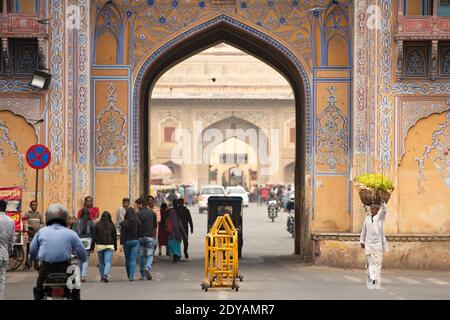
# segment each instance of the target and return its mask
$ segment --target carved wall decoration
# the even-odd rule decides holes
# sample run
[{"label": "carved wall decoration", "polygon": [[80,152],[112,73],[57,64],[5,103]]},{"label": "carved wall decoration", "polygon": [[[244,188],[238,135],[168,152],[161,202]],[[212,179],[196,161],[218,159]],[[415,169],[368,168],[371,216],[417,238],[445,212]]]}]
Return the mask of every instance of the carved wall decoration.
[{"label": "carved wall decoration", "polygon": [[407,134],[410,128],[414,126],[420,119],[427,117],[432,114],[436,113],[440,113],[450,109],[450,98],[447,100],[444,99],[427,101],[409,100],[402,100],[400,103],[400,115],[399,138],[399,158],[402,158],[405,152],[405,148],[404,145]]},{"label": "carved wall decoration", "polygon": [[2,93],[9,92],[7,93],[16,92],[35,92],[38,90],[37,89],[30,86],[30,82],[29,80],[9,79],[0,79],[0,92],[4,92]]},{"label": "carved wall decoration", "polygon": [[233,116],[247,121],[253,123],[260,128],[271,128],[270,118],[271,119],[270,115],[266,112],[254,111],[232,111],[228,110],[226,111],[217,111],[213,112],[209,111],[204,111],[198,112],[196,119],[203,122],[203,127],[205,128],[212,124],[216,122]]},{"label": "carved wall decoration", "polygon": [[369,147],[368,138],[368,131],[369,127],[368,122],[368,73],[369,49],[368,42],[367,13],[367,6],[366,2],[356,1],[354,14],[355,18],[354,41],[354,71],[353,110],[353,152],[359,156],[354,157],[353,170],[358,173],[366,170],[369,161],[368,151]]},{"label": "carved wall decoration", "polygon": [[438,42],[437,40],[433,40],[432,42],[431,55],[431,70],[430,72],[431,80],[435,80],[437,76],[438,54]]},{"label": "carved wall decoration", "polygon": [[[379,136],[378,153],[379,167],[380,171],[383,171],[391,165],[392,156],[392,125],[391,127],[393,110],[392,104],[390,101],[390,92],[387,90],[391,83],[392,77],[392,57],[393,49],[392,28],[392,9],[394,8],[392,0],[382,0],[380,4],[381,12],[381,22],[380,43],[383,43],[380,47],[381,54],[379,58],[379,66],[377,61],[374,63],[378,66],[380,83],[379,87],[375,89],[380,97],[380,107],[373,110],[373,113],[375,120],[378,116],[379,126]],[[378,37],[378,33],[375,29],[375,36]]]},{"label": "carved wall decoration", "polygon": [[[432,161],[436,169],[439,170],[441,178],[444,184],[450,189],[450,115],[450,110],[446,115],[446,120],[444,123],[440,124],[437,130],[432,133],[432,145],[425,145],[425,150],[422,157],[414,159],[418,162],[418,178],[417,182],[418,186],[418,193],[420,194],[425,192],[423,184],[426,179],[424,172],[424,165],[426,160]],[[430,158],[432,151],[436,151],[434,157]]]},{"label": "carved wall decoration", "polygon": [[4,61],[3,62],[3,69],[2,71],[6,74],[8,74],[10,71],[10,59],[9,55],[8,38],[2,38],[2,47],[1,45],[2,51],[2,56]]},{"label": "carved wall decoration", "polygon": [[91,134],[89,101],[90,87],[89,83],[90,73],[90,43],[89,39],[90,33],[90,0],[77,0],[76,3],[80,10],[81,18],[79,22],[80,27],[72,34],[75,44],[72,59],[78,62],[74,64],[75,72],[77,76],[73,85],[74,94],[76,94],[75,104],[76,116],[77,132],[76,164],[77,168],[76,173],[78,189],[78,193],[77,197],[80,202],[87,194],[91,194],[91,182],[90,175],[92,162],[90,158],[91,146],[92,145],[89,137]]},{"label": "carved wall decoration", "polygon": [[403,40],[398,40],[397,43],[397,57],[396,76],[398,81],[402,79],[404,71],[403,68],[404,51],[403,44]]},{"label": "carved wall decoration", "polygon": [[26,186],[27,180],[25,172],[24,159],[24,155],[19,152],[16,142],[11,140],[9,136],[9,128],[5,121],[0,120],[0,163],[6,158],[7,154],[12,154],[17,158],[18,176],[21,186]]},{"label": "carved wall decoration", "polygon": [[[133,63],[134,67],[140,64],[153,49],[155,45],[163,43],[172,34],[202,19],[215,14],[221,9],[226,11],[226,8],[219,8],[208,0],[182,1],[144,1],[122,0],[121,6],[127,17],[137,15],[134,33],[136,33]],[[309,22],[307,16],[307,10],[319,6],[323,6],[323,1],[290,1],[244,0],[235,2],[233,13],[240,18],[254,22],[260,28],[271,33],[275,34],[284,39],[289,39],[290,44],[303,56],[308,65],[312,66],[311,57],[310,32]],[[349,1],[345,1],[342,5],[347,10],[351,5]]]},{"label": "carved wall decoration", "polygon": [[341,165],[345,165],[347,161],[348,151],[348,122],[346,117],[336,105],[335,87],[332,86],[328,88],[329,95],[327,100],[329,104],[317,117],[316,132],[316,143],[317,163],[322,164],[327,164],[330,170],[334,170],[338,164]]},{"label": "carved wall decoration", "polygon": [[127,117],[116,105],[117,100],[116,89],[111,82],[108,89],[109,93],[106,99],[109,106],[97,115],[96,122],[97,126],[96,133],[96,166],[112,168],[123,167],[127,165],[127,144],[126,131]]},{"label": "carved wall decoration", "polygon": [[40,118],[41,114],[40,111],[41,97],[0,97],[0,110],[7,110],[12,112],[17,115],[19,115],[23,117],[31,124]]},{"label": "carved wall decoration", "polygon": [[405,77],[426,77],[428,74],[428,50],[426,46],[410,46],[406,45],[405,52]]},{"label": "carved wall decoration", "polygon": [[439,64],[440,64],[439,72],[441,76],[450,76],[450,44],[445,44],[447,45],[442,45],[440,49],[440,60]]},{"label": "carved wall decoration", "polygon": [[63,172],[65,131],[64,124],[64,102],[63,97],[64,87],[63,70],[65,62],[64,47],[63,42],[65,21],[63,7],[65,3],[61,0],[53,0],[49,2],[49,15],[52,19],[50,22],[51,38],[50,59],[51,63],[50,67],[52,76],[52,81],[51,90],[49,94],[49,138],[49,148],[52,153],[52,161],[49,166],[50,182],[45,186],[47,193],[47,197],[46,202],[64,202],[63,196],[65,191],[62,187],[65,182],[65,173]]},{"label": "carved wall decoration", "polygon": [[15,44],[14,74],[21,75],[28,75],[32,74],[37,69],[38,65],[38,60],[37,47],[35,44],[19,42]]}]

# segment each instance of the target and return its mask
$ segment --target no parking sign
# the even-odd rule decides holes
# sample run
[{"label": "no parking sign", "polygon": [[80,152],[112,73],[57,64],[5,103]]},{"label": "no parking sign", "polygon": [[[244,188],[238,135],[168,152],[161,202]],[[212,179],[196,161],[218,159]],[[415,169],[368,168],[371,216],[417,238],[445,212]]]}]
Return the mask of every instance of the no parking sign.
[{"label": "no parking sign", "polygon": [[37,201],[38,183],[38,170],[43,169],[48,166],[51,160],[51,153],[49,149],[45,145],[39,144],[35,144],[28,149],[26,153],[26,160],[30,167],[36,169],[36,182],[35,201]]},{"label": "no parking sign", "polygon": [[51,160],[51,155],[50,151],[45,145],[37,144],[32,146],[28,149],[28,150],[26,154],[26,160],[27,162],[30,166],[31,167],[35,169],[43,169],[48,166]]}]

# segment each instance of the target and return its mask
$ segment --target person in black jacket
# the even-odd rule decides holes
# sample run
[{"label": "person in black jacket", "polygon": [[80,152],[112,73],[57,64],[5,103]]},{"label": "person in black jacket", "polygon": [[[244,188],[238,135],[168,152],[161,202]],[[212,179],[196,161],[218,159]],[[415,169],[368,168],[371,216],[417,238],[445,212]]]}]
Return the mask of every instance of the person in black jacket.
[{"label": "person in black jacket", "polygon": [[94,230],[91,248],[91,251],[96,251],[98,256],[99,266],[99,270],[102,282],[109,282],[109,274],[111,267],[111,263],[113,252],[117,250],[117,235],[116,231],[115,226],[112,221],[110,212],[104,211],[99,222],[95,225]]},{"label": "person in black jacket", "polygon": [[157,220],[156,214],[146,206],[147,203],[144,198],[139,198],[135,201],[136,207],[139,209],[138,216],[140,224],[139,230],[140,250],[140,266],[141,280],[151,280],[152,278],[150,271],[152,266],[154,253],[155,249],[156,240]]},{"label": "person in black jacket", "polygon": [[178,206],[176,207],[177,213],[179,217],[185,231],[183,238],[183,244],[184,254],[186,259],[189,259],[188,250],[188,226],[190,226],[190,232],[192,235],[193,231],[193,223],[190,211],[184,204],[184,200],[185,199],[182,198],[178,199]]},{"label": "person in black jacket", "polygon": [[138,217],[133,208],[127,208],[126,211],[124,221],[121,222],[120,244],[123,244],[123,248],[126,262],[126,268],[127,274],[129,281],[134,281],[134,277],[136,269],[136,263],[140,245],[139,238],[139,229],[140,223]]},{"label": "person in black jacket", "polygon": [[81,241],[86,249],[86,253],[88,257],[84,262],[79,259],[78,264],[80,266],[81,276],[81,281],[85,283],[86,276],[88,271],[89,261],[89,257],[90,249],[92,244],[92,240],[94,229],[94,224],[91,219],[89,209],[85,208],[81,209],[80,219],[73,225],[73,229],[78,235]]}]

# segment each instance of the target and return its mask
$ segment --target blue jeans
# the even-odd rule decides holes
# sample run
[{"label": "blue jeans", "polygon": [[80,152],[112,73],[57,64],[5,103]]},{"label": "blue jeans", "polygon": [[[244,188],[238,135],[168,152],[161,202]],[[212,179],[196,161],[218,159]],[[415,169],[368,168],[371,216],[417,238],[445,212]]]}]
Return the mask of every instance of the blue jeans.
[{"label": "blue jeans", "polygon": [[86,277],[88,269],[89,263],[89,258],[90,252],[91,251],[87,250],[86,251],[87,258],[85,262],[83,262],[80,260],[78,260],[78,265],[80,269],[80,276],[82,277]]},{"label": "blue jeans", "polygon": [[145,277],[144,269],[152,270],[151,269],[153,261],[153,257],[155,249],[155,238],[149,237],[142,237],[144,238],[140,238],[140,272],[142,277]]},{"label": "blue jeans", "polygon": [[99,264],[99,270],[101,278],[101,279],[106,278],[108,278],[111,266],[111,262],[113,253],[113,249],[104,249],[106,250],[99,251],[97,252]]},{"label": "blue jeans", "polygon": [[139,240],[127,240],[129,241],[125,241],[124,248],[124,252],[126,263],[126,267],[127,275],[129,279],[134,279],[134,274],[135,276],[137,258],[139,250]]}]

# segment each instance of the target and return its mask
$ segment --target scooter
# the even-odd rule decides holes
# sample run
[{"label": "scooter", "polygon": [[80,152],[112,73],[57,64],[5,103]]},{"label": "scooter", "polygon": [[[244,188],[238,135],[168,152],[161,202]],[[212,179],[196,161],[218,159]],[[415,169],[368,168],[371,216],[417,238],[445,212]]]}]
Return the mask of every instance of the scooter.
[{"label": "scooter", "polygon": [[287,231],[291,233],[292,237],[295,237],[295,210],[293,209],[291,209],[288,214],[287,221]]},{"label": "scooter", "polygon": [[278,218],[278,213],[281,209],[280,205],[279,205],[277,200],[269,200],[268,203],[268,215],[269,219],[271,219],[272,223],[277,216]]},{"label": "scooter", "polygon": [[79,292],[81,285],[80,270],[78,266],[76,257],[72,255],[71,261],[71,265],[67,268],[66,273],[52,273],[48,274],[44,281],[43,286],[44,289],[43,294],[43,300],[79,300],[80,296]]}]

